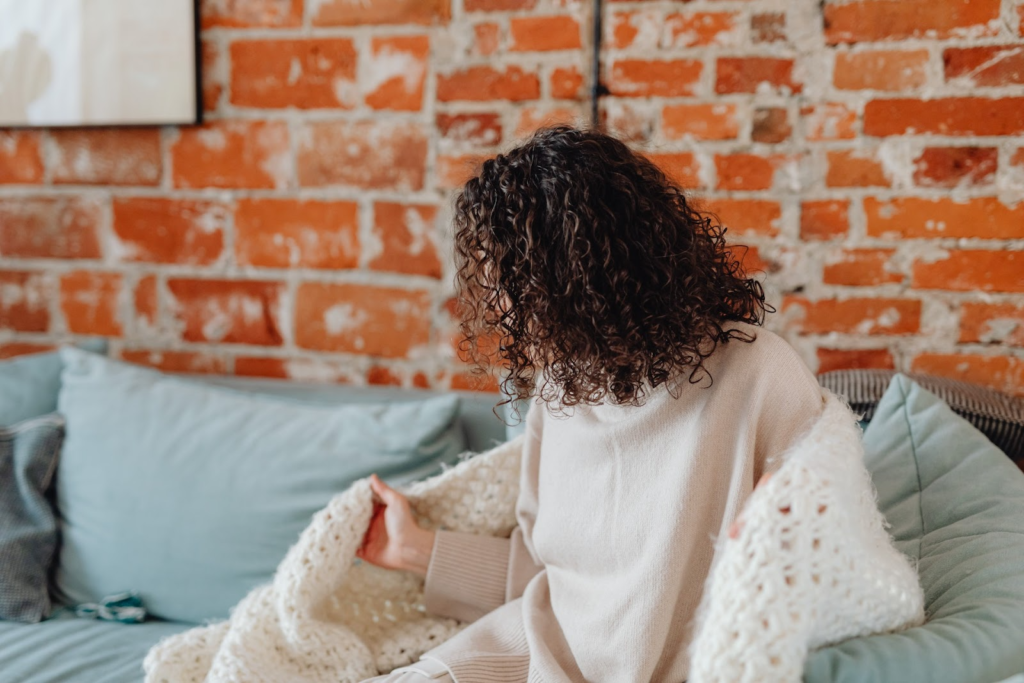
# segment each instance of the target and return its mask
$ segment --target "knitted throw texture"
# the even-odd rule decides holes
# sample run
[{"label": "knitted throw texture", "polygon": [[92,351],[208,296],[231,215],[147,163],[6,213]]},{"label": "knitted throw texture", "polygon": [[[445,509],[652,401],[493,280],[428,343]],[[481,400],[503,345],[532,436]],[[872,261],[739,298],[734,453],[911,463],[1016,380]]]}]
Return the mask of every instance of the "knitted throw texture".
[{"label": "knitted throw texture", "polygon": [[[913,568],[891,545],[863,459],[857,419],[839,399],[829,395],[822,417],[790,451],[771,480],[752,494],[744,511],[745,526],[737,540],[721,539],[698,617],[699,626],[693,641],[690,683],[766,681],[799,682],[807,650],[848,637],[901,628],[923,621],[923,595]],[[464,623],[427,614],[423,605],[423,579],[410,573],[382,569],[354,559],[374,508],[368,479],[362,479],[334,498],[314,518],[281,563],[272,583],[256,588],[236,606],[228,620],[167,637],[152,648],[143,662],[148,683],[355,683],[412,662],[465,627]],[[403,489],[422,527],[508,537],[514,527],[522,436]]]}]

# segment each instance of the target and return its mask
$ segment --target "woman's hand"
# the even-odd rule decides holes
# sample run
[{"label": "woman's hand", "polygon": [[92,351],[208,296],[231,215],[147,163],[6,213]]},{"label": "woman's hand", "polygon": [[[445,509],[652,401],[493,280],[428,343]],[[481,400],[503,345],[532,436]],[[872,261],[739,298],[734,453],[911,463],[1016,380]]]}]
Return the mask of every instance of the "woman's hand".
[{"label": "woman's hand", "polygon": [[378,478],[376,474],[372,474],[369,482],[374,495],[374,512],[362,544],[356,553],[358,557],[372,564],[389,569],[400,569],[426,575],[433,547],[435,532],[421,528],[416,522],[407,499]]}]

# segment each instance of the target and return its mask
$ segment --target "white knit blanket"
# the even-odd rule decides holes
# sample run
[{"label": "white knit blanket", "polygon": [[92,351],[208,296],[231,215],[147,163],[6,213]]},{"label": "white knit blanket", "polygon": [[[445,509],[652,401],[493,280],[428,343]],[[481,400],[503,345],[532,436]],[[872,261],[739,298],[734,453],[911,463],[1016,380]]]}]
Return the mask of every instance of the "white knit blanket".
[{"label": "white knit blanket", "polygon": [[[854,417],[840,401],[831,396],[822,417],[790,453],[768,485],[754,492],[745,511],[746,524],[738,540],[721,542],[707,587],[694,643],[691,682],[798,681],[807,649],[849,636],[899,628],[922,621],[923,599],[914,569],[892,547],[874,500]],[[411,662],[466,626],[460,622],[425,613],[421,579],[413,574],[382,569],[354,559],[374,507],[367,478],[337,496],[317,514],[280,565],[272,583],[254,589],[233,611],[228,621],[196,628],[165,639],[152,648],[144,661],[147,683],[355,683]],[[507,537],[514,527],[522,437],[463,461],[447,471],[403,490],[423,526]]]}]

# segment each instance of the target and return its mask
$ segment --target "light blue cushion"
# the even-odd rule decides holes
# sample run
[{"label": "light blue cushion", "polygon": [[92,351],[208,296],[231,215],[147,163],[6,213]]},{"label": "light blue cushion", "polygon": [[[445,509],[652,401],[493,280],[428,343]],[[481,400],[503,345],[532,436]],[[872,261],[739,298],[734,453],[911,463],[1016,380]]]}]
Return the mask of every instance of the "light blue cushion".
[{"label": "light blue cushion", "polygon": [[42,623],[29,625],[0,621],[0,680],[4,683],[141,683],[143,678],[142,661],[149,649],[161,639],[192,627],[185,624],[155,621],[131,625],[80,619],[64,613]]},{"label": "light blue cushion", "polygon": [[[56,410],[62,364],[60,356],[57,352],[47,352],[16,357],[0,362],[0,427],[9,426],[27,419],[49,414]],[[106,344],[103,339],[85,341],[79,344],[82,348],[99,353],[105,352]]]},{"label": "light blue cushion", "polygon": [[980,432],[933,395],[904,376],[895,375],[864,435],[866,461],[878,493],[879,506],[889,523],[898,548],[916,561],[926,597],[927,624],[901,633],[854,639],[810,655],[805,670],[806,683],[985,683],[999,681],[1024,671],[1024,474]]},{"label": "light blue cushion", "polygon": [[465,445],[457,420],[458,398],[449,396],[423,401],[370,405],[314,405],[201,384],[72,349],[62,349],[65,366],[58,406],[67,419],[67,434],[58,473],[57,494],[63,537],[55,583],[63,597],[71,603],[94,602],[107,595],[131,590],[139,592],[153,616],[193,623],[224,616],[253,586],[269,580],[280,560],[316,511],[356,479],[375,471],[391,483],[439,470],[442,462],[454,462]]}]

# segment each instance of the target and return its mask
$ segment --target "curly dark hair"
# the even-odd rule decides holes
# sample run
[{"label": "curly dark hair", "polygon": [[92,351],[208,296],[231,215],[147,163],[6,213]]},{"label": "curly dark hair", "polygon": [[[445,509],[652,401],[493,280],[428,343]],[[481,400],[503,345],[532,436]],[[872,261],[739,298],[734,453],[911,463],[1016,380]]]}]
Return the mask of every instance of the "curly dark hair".
[{"label": "curly dark hair", "polygon": [[504,403],[537,395],[564,407],[605,402],[640,405],[652,388],[686,375],[692,384],[711,377],[703,363],[721,343],[734,339],[753,342],[754,336],[725,326],[730,320],[762,325],[767,307],[761,284],[747,277],[740,258],[725,244],[725,230],[711,215],[695,210],[680,187],[657,166],[616,138],[598,131],[561,125],[541,129],[520,146],[486,161],[455,197],[455,243],[461,355],[486,373],[504,365]]}]

